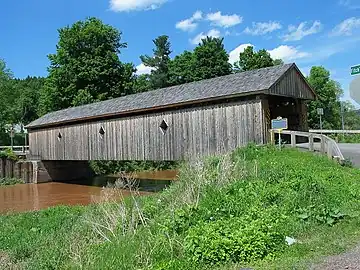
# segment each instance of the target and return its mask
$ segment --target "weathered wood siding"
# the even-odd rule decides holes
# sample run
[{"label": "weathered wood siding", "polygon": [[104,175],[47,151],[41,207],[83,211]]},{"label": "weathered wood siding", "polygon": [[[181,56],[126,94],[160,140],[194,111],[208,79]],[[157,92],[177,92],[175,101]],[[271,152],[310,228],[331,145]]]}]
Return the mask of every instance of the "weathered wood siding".
[{"label": "weathered wood siding", "polygon": [[280,80],[269,89],[269,93],[273,95],[279,95],[283,96],[296,98],[301,99],[311,100],[315,98],[315,96],[305,81],[305,80],[296,68],[292,68],[286,72]]},{"label": "weathered wood siding", "polygon": [[[246,144],[250,142],[263,143],[265,138],[264,133],[264,120],[261,100],[253,100],[225,104],[175,110],[157,113],[70,125],[29,131],[30,154],[44,160],[175,160],[191,158],[196,156],[207,155],[224,152]],[[164,135],[159,126],[164,119],[168,125],[168,129]],[[99,131],[101,127],[106,131],[102,136]],[[60,132],[61,139],[57,138]]]}]

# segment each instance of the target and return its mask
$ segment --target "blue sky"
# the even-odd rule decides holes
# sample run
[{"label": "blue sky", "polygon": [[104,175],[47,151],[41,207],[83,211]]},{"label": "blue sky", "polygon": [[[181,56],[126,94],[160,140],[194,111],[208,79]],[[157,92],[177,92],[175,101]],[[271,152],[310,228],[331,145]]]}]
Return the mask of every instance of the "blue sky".
[{"label": "blue sky", "polygon": [[[47,0],[17,1],[5,1],[1,4],[0,15],[1,32],[0,41],[0,58],[4,59],[16,77],[25,77],[29,75],[46,76],[48,63],[47,54],[55,52],[58,38],[57,29],[93,15],[122,31],[122,40],[128,43],[128,48],[121,51],[120,59],[125,62],[133,62],[137,67],[140,63],[139,55],[152,54],[152,39],[164,33],[170,37],[174,56],[185,50],[192,50],[201,37],[206,35],[223,36],[226,47],[233,61],[248,43],[259,49],[266,48],[273,57],[281,58],[286,62],[296,62],[303,72],[307,74],[312,65],[322,65],[331,71],[333,79],[340,82],[345,91],[344,98],[349,100],[350,66],[360,63],[360,0],[304,0],[300,1],[278,0],[260,0],[256,1],[240,0],[101,0],[92,1],[86,0],[73,0],[51,1]],[[143,66],[139,66],[139,73],[148,71]]]}]

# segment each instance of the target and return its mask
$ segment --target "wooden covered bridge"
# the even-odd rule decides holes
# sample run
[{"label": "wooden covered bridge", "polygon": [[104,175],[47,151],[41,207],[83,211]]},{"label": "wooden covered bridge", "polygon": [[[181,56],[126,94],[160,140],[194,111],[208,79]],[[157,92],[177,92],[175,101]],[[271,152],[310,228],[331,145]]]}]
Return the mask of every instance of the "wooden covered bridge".
[{"label": "wooden covered bridge", "polygon": [[282,65],[234,74],[196,82],[126,96],[82,106],[70,108],[50,113],[28,124],[30,156],[46,161],[129,160],[178,160],[196,156],[220,153],[245,145],[250,142],[261,144],[269,141],[270,120],[279,116],[288,118],[290,130],[308,131],[306,101],[315,99],[315,94],[295,64]]}]

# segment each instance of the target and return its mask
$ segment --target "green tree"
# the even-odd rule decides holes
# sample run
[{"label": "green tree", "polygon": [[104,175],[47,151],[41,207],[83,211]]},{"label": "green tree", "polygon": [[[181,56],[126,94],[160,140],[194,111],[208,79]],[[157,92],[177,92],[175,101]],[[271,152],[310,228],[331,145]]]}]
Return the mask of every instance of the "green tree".
[{"label": "green tree", "polygon": [[136,93],[145,92],[151,90],[152,88],[150,76],[149,74],[142,74],[137,76],[134,85],[134,92]]},{"label": "green tree", "polygon": [[308,119],[310,128],[320,128],[320,122],[319,116],[317,113],[317,108],[323,108],[325,114],[322,116],[323,124],[322,128],[327,129],[337,129],[341,127],[340,101],[339,99],[343,92],[339,83],[335,81],[330,78],[330,72],[321,66],[315,66],[311,68],[310,74],[307,79],[309,83],[317,94],[317,99],[308,103]]},{"label": "green tree", "polygon": [[207,79],[230,74],[232,72],[231,65],[228,61],[229,61],[229,56],[226,51],[223,44],[223,38],[205,37],[201,42],[194,50],[193,61],[193,66],[194,80],[198,80]]},{"label": "green tree", "polygon": [[347,130],[360,130],[360,118],[359,111],[356,110],[355,106],[348,101],[342,101],[341,103],[343,112],[344,124],[344,129]]},{"label": "green tree", "polygon": [[0,114],[0,127],[3,128],[7,124],[12,124],[17,122],[18,118],[18,107],[15,105],[19,96],[18,88],[15,87],[13,79],[13,75],[11,71],[7,67],[6,62],[0,59],[0,109],[1,107]]},{"label": "green tree", "polygon": [[121,48],[126,48],[126,44],[121,42],[121,32],[109,25],[104,24],[102,21],[96,18],[90,18],[84,21],[79,21],[71,26],[64,27],[59,30],[59,39],[56,53],[48,56],[50,61],[49,74],[41,93],[39,111],[42,114],[55,110],[88,103],[95,101],[99,101],[117,97],[131,93],[132,89],[129,85],[133,78],[133,74],[129,75],[129,69],[134,70],[134,68],[120,62],[118,55]]},{"label": "green tree", "polygon": [[264,49],[262,49],[256,52],[252,46],[248,46],[243,52],[239,54],[239,61],[235,62],[233,67],[234,71],[235,72],[239,72],[251,70],[278,65],[283,64],[283,61],[279,59],[272,59],[272,58],[269,53]]},{"label": "green tree", "polygon": [[12,72],[8,69],[6,64],[4,60],[0,59],[0,109],[1,107],[0,114],[0,145],[10,145],[10,138],[8,133],[7,135],[7,130],[9,125],[14,124],[18,122],[18,107],[16,104],[19,94],[18,88],[15,87]]},{"label": "green tree", "polygon": [[165,35],[162,35],[153,40],[155,47],[153,50],[153,56],[144,55],[139,57],[145,66],[154,68],[152,69],[150,79],[152,88],[154,89],[161,88],[165,87],[169,85],[169,68],[171,49],[171,45],[169,41],[169,37]]},{"label": "green tree", "polygon": [[19,95],[16,102],[15,106],[17,106],[18,110],[18,115],[17,117],[20,123],[25,124],[25,125],[34,120],[38,118],[38,114],[37,112],[39,104],[40,92],[45,82],[45,78],[37,77],[32,77],[28,76],[27,78],[23,79],[15,79],[14,84],[18,91],[19,91]]},{"label": "green tree", "polygon": [[178,55],[170,62],[169,75],[169,84],[172,85],[177,85],[194,81],[195,80],[194,71],[195,66],[194,59],[194,55],[193,53],[188,51],[184,51],[182,54]]}]

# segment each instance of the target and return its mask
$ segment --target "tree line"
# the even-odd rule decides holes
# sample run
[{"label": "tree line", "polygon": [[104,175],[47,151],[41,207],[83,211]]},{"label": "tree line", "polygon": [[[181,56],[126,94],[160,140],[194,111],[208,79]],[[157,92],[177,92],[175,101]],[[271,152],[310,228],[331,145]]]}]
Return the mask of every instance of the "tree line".
[{"label": "tree line", "polygon": [[[15,79],[4,61],[0,60],[0,101],[2,110],[0,112],[0,143],[4,145],[6,125],[18,123],[26,124],[49,112],[66,108],[156,89],[245,71],[282,64],[281,59],[272,59],[269,53],[264,49],[256,51],[253,47],[247,47],[239,56],[239,60],[232,65],[229,62],[229,56],[224,47],[223,38],[206,37],[191,51],[186,51],[173,57],[169,37],[165,35],[159,36],[153,40],[154,47],[152,55],[141,55],[140,59],[144,65],[151,68],[151,74],[136,75],[136,69],[133,63],[125,63],[120,60],[120,55],[127,45],[122,39],[122,32],[96,18],[89,18],[58,30],[59,37],[55,53],[47,56],[50,62],[47,78],[33,77],[28,77],[24,79]],[[343,91],[338,83],[331,79],[330,72],[321,66],[314,66],[311,70],[307,80],[316,92],[318,99],[308,103],[309,115],[309,126],[313,128],[319,128],[319,118],[316,112],[317,108],[324,108],[323,127],[336,129],[341,127],[341,107],[343,107],[346,127],[360,129],[360,121],[351,104],[339,102]]]}]

